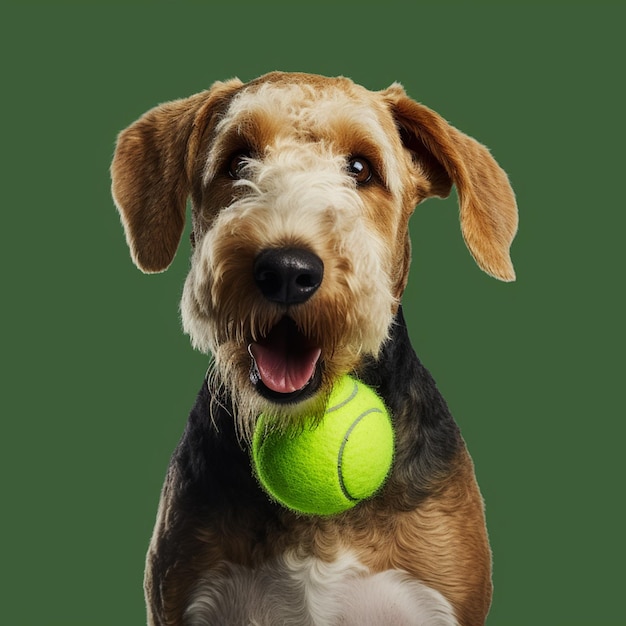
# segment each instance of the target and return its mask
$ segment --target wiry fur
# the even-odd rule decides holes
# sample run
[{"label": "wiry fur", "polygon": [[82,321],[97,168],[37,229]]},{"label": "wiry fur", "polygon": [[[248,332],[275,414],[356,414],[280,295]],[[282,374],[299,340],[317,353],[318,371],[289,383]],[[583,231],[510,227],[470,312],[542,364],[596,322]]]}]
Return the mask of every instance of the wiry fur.
[{"label": "wiry fur", "polygon": [[[315,144],[302,146],[279,143],[260,160],[251,159],[246,168],[246,179],[236,185],[242,196],[217,216],[196,250],[184,290],[181,309],[184,329],[190,335],[195,346],[214,355],[216,368],[233,400],[239,428],[248,435],[258,415],[267,409],[267,402],[260,397],[247,393],[249,364],[248,343],[267,333],[284,315],[284,307],[270,305],[259,297],[249,270],[259,252],[265,248],[291,245],[313,250],[325,261],[325,285],[307,307],[294,308],[290,315],[306,335],[323,349],[326,379],[332,381],[343,372],[353,369],[363,354],[377,354],[387,334],[395,302],[389,279],[391,260],[383,239],[362,220],[363,204],[353,181],[344,174],[345,159]],[[300,413],[303,407],[276,407],[277,412]],[[220,326],[211,322],[217,319],[228,321]],[[355,307],[357,301],[368,305]]]},{"label": "wiry fur", "polygon": [[[515,200],[506,175],[484,147],[448,124],[438,114],[408,98],[398,83],[381,92],[370,92],[346,79],[274,72],[245,85],[235,78],[192,97],[156,107],[120,134],[112,167],[113,192],[135,263],[146,272],[164,271],[172,260],[183,229],[187,196],[191,196],[194,252],[181,303],[182,322],[195,347],[213,354],[213,363],[170,464],[147,562],[145,585],[150,625],[273,624],[404,624],[477,626],[483,624],[491,599],[490,558],[482,504],[469,455],[443,399],[411,348],[400,304],[410,265],[409,219],[417,203],[431,196],[447,197],[453,184],[458,188],[462,232],[470,252],[483,270],[504,281],[515,279],[508,249],[518,227]],[[396,435],[395,463],[384,487],[376,496],[334,517],[300,516],[270,500],[255,480],[248,445],[258,415],[264,413],[280,427],[297,425],[300,414],[321,416],[326,398],[336,379],[349,372],[378,390],[391,413]],[[251,382],[251,345],[268,339],[286,315],[304,339],[321,351],[311,392],[287,404]],[[252,269],[263,251],[287,248],[307,251],[323,262],[323,279],[310,299],[294,304],[268,299],[258,286]],[[352,156],[371,163],[372,178],[358,182],[346,169]],[[229,174],[229,162],[241,153],[236,177]]]}]

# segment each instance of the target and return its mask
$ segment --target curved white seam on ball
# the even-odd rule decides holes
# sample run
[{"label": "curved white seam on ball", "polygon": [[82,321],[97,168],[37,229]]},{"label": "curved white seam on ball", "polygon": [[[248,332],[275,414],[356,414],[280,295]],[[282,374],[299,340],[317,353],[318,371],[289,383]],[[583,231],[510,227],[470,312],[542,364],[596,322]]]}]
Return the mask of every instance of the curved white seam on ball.
[{"label": "curved white seam on ball", "polygon": [[383,413],[379,408],[372,408],[367,410],[356,418],[345,434],[338,454],[337,467],[339,485],[344,496],[351,501],[358,502],[360,498],[353,497],[348,491],[344,482],[342,472],[342,462],[344,450],[351,433],[360,421],[366,416],[374,412]]},{"label": "curved white seam on ball", "polygon": [[352,391],[349,397],[343,401],[336,405],[326,409],[325,414],[327,414],[331,412],[339,409],[343,407],[349,403],[349,402],[355,398],[358,392],[358,386],[356,382],[357,381],[353,381],[354,386]]}]

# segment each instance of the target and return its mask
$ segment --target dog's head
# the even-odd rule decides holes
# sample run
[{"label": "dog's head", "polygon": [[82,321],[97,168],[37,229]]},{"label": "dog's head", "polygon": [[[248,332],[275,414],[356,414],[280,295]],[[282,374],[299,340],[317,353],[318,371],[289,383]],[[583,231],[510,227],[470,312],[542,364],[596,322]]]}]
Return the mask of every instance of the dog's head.
[{"label": "dog's head", "polygon": [[194,253],[181,304],[183,326],[197,348],[214,353],[216,375],[237,403],[244,430],[261,410],[289,416],[292,407],[309,401],[312,408],[336,378],[356,367],[364,356],[377,354],[385,340],[406,283],[410,261],[409,219],[416,205],[428,196],[447,197],[454,183],[458,191],[462,232],[471,253],[482,270],[504,281],[515,279],[508,251],[517,228],[517,209],[507,177],[484,147],[448,124],[436,113],[408,98],[399,84],[374,93],[344,78],[331,79],[312,75],[273,73],[244,85],[237,79],[213,85],[208,91],[154,108],[120,134],[112,167],[113,193],[135,264],[146,273],[164,271],[172,261],[184,227],[187,198],[191,197]]}]

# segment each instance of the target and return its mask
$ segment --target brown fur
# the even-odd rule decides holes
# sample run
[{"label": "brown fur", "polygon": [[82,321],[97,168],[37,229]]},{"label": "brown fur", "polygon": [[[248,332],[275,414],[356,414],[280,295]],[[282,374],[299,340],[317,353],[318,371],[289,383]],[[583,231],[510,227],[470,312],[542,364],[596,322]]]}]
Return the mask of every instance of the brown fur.
[{"label": "brown fur", "polygon": [[144,272],[159,272],[167,269],[174,257],[184,227],[186,203],[191,189],[191,177],[203,135],[209,127],[209,117],[219,111],[228,96],[240,85],[239,81],[231,81],[225,84],[216,83],[212,89],[184,99],[164,104],[150,111],[134,124],[119,135],[111,171],[113,183],[112,193],[121,214],[134,261]]},{"label": "brown fur", "polygon": [[[224,518],[220,523],[205,528],[201,520],[189,519],[186,524],[187,532],[182,534],[179,527],[178,565],[169,571],[164,585],[155,588],[146,580],[149,602],[157,602],[168,617],[164,624],[181,624],[191,588],[206,572],[223,562],[231,562],[253,568],[291,549],[331,562],[342,548],[351,548],[374,573],[393,568],[404,570],[441,592],[455,607],[459,623],[467,626],[484,624],[491,600],[491,557],[486,534],[482,500],[474,478],[473,463],[463,447],[456,462],[456,470],[437,485],[433,494],[416,510],[390,513],[386,502],[371,502],[333,518],[299,518],[286,511],[281,522],[259,540],[259,519],[253,516],[245,519],[241,510],[233,509],[233,519]],[[159,540],[152,545],[162,545],[167,542],[168,512],[176,510],[175,502],[170,501],[168,493],[175,486],[176,478],[170,476],[166,485],[158,524]],[[158,565],[159,555],[152,552],[148,555],[148,572]]]},{"label": "brown fur", "polygon": [[[371,324],[371,317],[389,321],[396,312],[407,281],[411,255],[408,221],[417,203],[431,196],[447,197],[453,184],[458,188],[462,232],[469,249],[481,269],[504,281],[515,279],[508,251],[517,227],[517,210],[508,179],[484,146],[450,126],[438,114],[408,98],[399,84],[374,94],[344,78],[330,79],[310,75],[273,73],[245,85],[237,80],[220,83],[200,94],[155,108],[120,134],[112,168],[113,190],[135,263],[146,272],[163,271],[172,261],[183,229],[187,196],[193,198],[194,274],[189,277],[183,307],[195,325],[207,333],[193,338],[196,345],[218,351],[215,382],[232,394],[242,435],[249,434],[259,407],[249,390],[249,341],[266,334],[283,314],[281,309],[260,300],[250,270],[259,251],[266,247],[296,245],[315,250],[325,261],[324,287],[306,306],[290,312],[299,327],[321,347],[325,366],[321,398],[337,377],[360,367],[365,357],[375,357],[385,339],[385,331]],[[403,510],[404,497],[393,478],[381,496],[333,518],[297,517],[285,509],[279,522],[260,520],[253,510],[233,504],[232,510],[208,524],[201,515],[180,519],[178,497],[183,479],[172,466],[164,488],[146,571],[146,595],[154,624],[181,624],[194,585],[206,572],[228,562],[253,567],[291,550],[331,562],[342,549],[352,549],[374,573],[398,567],[439,591],[451,602],[462,626],[483,625],[491,599],[491,560],[481,499],[468,453],[462,443],[448,473],[433,478],[419,507]],[[373,164],[377,180],[357,192],[364,225],[383,244],[377,261],[388,280],[387,300],[351,287],[356,278],[354,250],[342,250],[339,218],[331,207],[316,214],[318,234],[302,228],[287,233],[271,213],[241,212],[225,220],[222,209],[248,197],[249,187],[234,185],[227,172],[228,160],[240,150],[250,150],[256,160],[271,160],[292,149],[297,158],[309,155],[317,164],[328,153],[365,156]],[[274,115],[269,104],[232,114],[231,107],[238,94],[252,94],[268,85],[301,88],[306,97],[289,125]],[[315,117],[316,106],[344,97],[370,112],[385,136],[385,146],[347,113],[333,112]],[[396,465],[402,467],[414,451],[408,433],[397,432]],[[219,238],[210,239],[215,224],[219,224]],[[358,294],[368,307],[354,306]],[[346,198],[356,192],[346,186]],[[289,410],[281,418],[293,419]],[[306,143],[308,152],[297,152]]]}]

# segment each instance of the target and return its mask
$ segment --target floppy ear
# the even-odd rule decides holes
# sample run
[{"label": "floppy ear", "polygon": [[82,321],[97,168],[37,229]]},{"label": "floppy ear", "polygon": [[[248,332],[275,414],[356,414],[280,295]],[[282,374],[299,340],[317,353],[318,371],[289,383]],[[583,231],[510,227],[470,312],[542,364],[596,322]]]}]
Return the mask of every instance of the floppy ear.
[{"label": "floppy ear", "polygon": [[133,261],[143,272],[150,273],[164,271],[173,260],[184,228],[187,197],[190,191],[192,171],[203,134],[213,113],[228,101],[230,97],[242,84],[238,79],[222,83],[216,83],[208,90],[187,98],[163,104],[147,112],[119,135],[111,168],[113,198],[120,214]]},{"label": "floppy ear", "polygon": [[485,147],[453,127],[435,112],[407,97],[400,85],[394,85],[386,91],[404,143],[413,152],[429,178],[430,186],[429,195],[445,197],[449,194],[452,184],[456,185],[459,198],[461,228],[466,245],[480,268],[492,276],[504,281],[515,281],[515,274],[509,254],[510,246],[517,230],[517,208],[514,194],[506,174],[499,166]]}]

